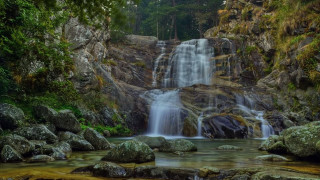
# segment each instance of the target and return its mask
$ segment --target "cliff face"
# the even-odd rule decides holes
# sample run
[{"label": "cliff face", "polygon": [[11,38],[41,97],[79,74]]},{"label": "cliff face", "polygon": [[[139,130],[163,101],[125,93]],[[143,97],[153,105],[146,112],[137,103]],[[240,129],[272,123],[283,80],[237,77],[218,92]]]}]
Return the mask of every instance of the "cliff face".
[{"label": "cliff face", "polygon": [[225,37],[231,39],[238,45],[236,52],[238,58],[238,62],[241,64],[240,81],[246,81],[247,76],[251,78],[257,86],[265,89],[275,97],[274,102],[274,106],[287,117],[298,124],[302,124],[308,121],[319,120],[319,86],[320,74],[319,41],[320,23],[319,19],[320,7],[320,1],[304,1],[296,0],[292,1],[280,0],[270,0],[266,1],[250,0],[240,0],[232,1],[228,0],[225,9],[220,11],[220,25],[208,30],[205,34],[206,38],[217,37]]}]

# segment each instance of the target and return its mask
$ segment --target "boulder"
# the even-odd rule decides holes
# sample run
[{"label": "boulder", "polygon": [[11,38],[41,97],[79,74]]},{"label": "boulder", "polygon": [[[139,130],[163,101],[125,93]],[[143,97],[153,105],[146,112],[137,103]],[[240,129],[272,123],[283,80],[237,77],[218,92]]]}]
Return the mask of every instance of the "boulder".
[{"label": "boulder", "polygon": [[18,135],[12,134],[4,136],[0,139],[0,149],[1,149],[6,145],[8,145],[15,149],[16,151],[22,155],[25,155],[30,153],[34,150],[34,146],[25,138]]},{"label": "boulder", "polygon": [[72,148],[71,148],[70,144],[69,144],[66,142],[62,142],[64,141],[57,143],[53,145],[55,149],[56,149],[66,154],[70,154],[72,152]]},{"label": "boulder", "polygon": [[165,152],[174,152],[178,151],[183,152],[197,151],[197,146],[196,148],[195,144],[188,140],[182,139],[175,139],[177,140],[172,140],[165,144],[165,146],[161,147],[160,146],[160,151]]},{"label": "boulder", "polygon": [[22,156],[14,149],[10,146],[9,145],[5,145],[2,149],[1,154],[1,160],[4,162],[19,162],[23,160]]},{"label": "boulder", "polygon": [[15,134],[19,135],[28,139],[29,140],[44,140],[48,143],[54,143],[58,141],[58,137],[49,130],[48,130],[46,126],[42,125],[33,125],[28,127],[24,127],[18,128],[15,132]]},{"label": "boulder", "polygon": [[266,151],[268,147],[272,146],[274,144],[279,141],[280,141],[281,138],[277,135],[271,135],[269,138],[262,142],[262,143],[259,148],[259,150],[264,151]]},{"label": "boulder", "polygon": [[32,157],[31,157],[28,162],[32,163],[47,162],[56,160],[54,158],[47,155],[37,155]]},{"label": "boulder", "polygon": [[125,168],[121,166],[111,162],[102,162],[93,166],[93,170],[92,171],[94,176],[98,176],[112,178],[123,178],[132,176],[132,170],[128,169]]},{"label": "boulder", "polygon": [[314,156],[317,154],[316,149],[316,145],[319,140],[320,142],[320,121],[316,121],[318,122],[313,122],[304,126],[290,127],[292,128],[287,129],[282,133],[284,140],[284,144],[287,148],[289,152],[299,157],[305,157]]},{"label": "boulder", "polygon": [[287,149],[283,142],[281,141],[279,141],[275,143],[268,147],[267,146],[267,151],[271,153],[282,154],[283,154],[287,153]]},{"label": "boulder", "polygon": [[165,145],[167,142],[165,138],[163,137],[152,137],[140,135],[141,136],[137,136],[132,139],[138,141],[139,141],[147,144],[150,148],[154,149],[155,148],[159,148],[165,146]]},{"label": "boulder", "polygon": [[38,105],[33,107],[33,111],[35,118],[36,118],[41,122],[53,122],[54,117],[58,114],[55,110],[47,106],[43,105]]},{"label": "boulder", "polygon": [[94,150],[94,148],[89,142],[85,140],[82,136],[74,134],[70,132],[61,132],[57,135],[59,135],[59,139],[60,141],[64,141],[68,143],[71,146],[72,150],[79,151],[90,151]]},{"label": "boulder", "polygon": [[225,115],[221,116],[216,116],[210,117],[203,119],[203,129],[204,135],[205,135],[210,138],[246,138],[248,135],[248,128],[244,123],[240,121],[244,119],[237,119],[236,117],[228,115],[224,116]]},{"label": "boulder", "polygon": [[284,161],[288,161],[288,159],[284,157],[279,155],[275,155],[271,154],[272,155],[267,155],[259,156],[255,158],[257,160],[266,161],[279,162]]},{"label": "boulder", "polygon": [[104,150],[111,149],[111,145],[110,144],[104,136],[103,136],[99,133],[93,129],[92,128],[88,128],[81,133],[86,140],[96,149],[94,150]]},{"label": "boulder", "polygon": [[57,116],[53,119],[53,123],[57,129],[58,130],[65,131],[69,131],[75,133],[77,133],[81,131],[82,130],[80,124],[75,116],[72,112],[68,110],[63,110],[65,111],[60,111]]},{"label": "boulder", "polygon": [[135,177],[139,178],[148,179],[163,179],[178,180],[199,179],[198,174],[199,170],[190,168],[167,167],[147,166],[142,166],[135,168]]},{"label": "boulder", "polygon": [[0,124],[3,129],[15,129],[24,121],[25,117],[23,112],[21,109],[9,104],[3,103],[4,104],[0,104]]},{"label": "boulder", "polygon": [[207,166],[205,166],[199,169],[199,177],[203,177],[203,178],[208,176],[209,175],[215,174],[219,174],[220,170],[218,168]]},{"label": "boulder", "polygon": [[116,147],[110,150],[105,157],[101,159],[105,161],[110,161],[128,163],[134,162],[135,163],[141,163],[153,161],[155,160],[155,156],[151,148],[146,144],[142,142],[132,140],[128,141],[127,141],[120,144]]},{"label": "boulder", "polygon": [[216,149],[218,150],[222,150],[231,151],[229,150],[234,151],[239,151],[243,149],[241,148],[236,146],[228,145],[223,145],[221,146],[220,146]]},{"label": "boulder", "polygon": [[62,160],[67,159],[67,157],[71,154],[72,150],[70,145],[68,143],[64,142],[60,142],[52,145],[46,145],[43,147],[41,152],[46,155],[48,155],[57,160]]}]

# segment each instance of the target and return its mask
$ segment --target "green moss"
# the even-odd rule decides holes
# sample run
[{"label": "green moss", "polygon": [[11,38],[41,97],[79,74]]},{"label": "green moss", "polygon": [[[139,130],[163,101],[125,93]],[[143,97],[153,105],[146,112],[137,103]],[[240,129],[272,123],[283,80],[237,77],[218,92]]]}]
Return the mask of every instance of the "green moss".
[{"label": "green moss", "polygon": [[257,48],[256,46],[247,46],[245,50],[246,54],[250,54],[254,51],[258,49]]},{"label": "green moss", "polygon": [[112,59],[107,59],[109,60],[105,59],[104,59],[102,63],[103,63],[109,66],[117,66],[118,65],[117,62]]},{"label": "green moss", "polygon": [[291,91],[295,91],[296,89],[296,87],[291,81],[288,85],[288,90]]},{"label": "green moss", "polygon": [[147,67],[146,66],[145,62],[141,61],[140,61],[133,63],[133,65],[143,68]]}]

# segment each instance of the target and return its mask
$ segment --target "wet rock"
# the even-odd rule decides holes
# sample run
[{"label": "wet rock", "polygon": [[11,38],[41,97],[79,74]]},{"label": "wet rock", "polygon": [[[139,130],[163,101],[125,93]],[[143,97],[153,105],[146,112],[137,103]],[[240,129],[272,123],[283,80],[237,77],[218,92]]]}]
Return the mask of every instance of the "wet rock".
[{"label": "wet rock", "polygon": [[187,168],[182,168],[166,167],[146,166],[143,166],[135,168],[135,177],[140,178],[160,179],[180,180],[183,179],[195,179],[199,178],[198,175],[199,170],[195,169]]},{"label": "wet rock", "polygon": [[265,171],[255,173],[251,178],[251,180],[315,180],[319,179],[319,177],[315,175],[308,174],[299,172],[293,172],[282,170],[263,170]]},{"label": "wet rock", "polygon": [[236,146],[228,145],[224,145],[220,146],[216,149],[221,150],[226,150],[229,151],[227,150],[239,151],[243,149],[241,148]]},{"label": "wet rock", "polygon": [[132,162],[139,163],[154,161],[155,157],[155,156],[151,148],[146,144],[138,141],[130,140],[131,141],[127,141],[120,144],[116,147],[110,150],[105,157],[102,158],[102,160],[106,161],[121,162],[128,163]]},{"label": "wet rock", "polygon": [[68,143],[71,146],[72,150],[79,151],[90,151],[94,150],[94,147],[87,141],[81,136],[74,134],[70,132],[61,132],[58,134],[59,136],[60,141],[64,141]]},{"label": "wet rock", "polygon": [[104,130],[103,133],[104,136],[107,137],[111,137],[111,135],[109,131],[108,130]]},{"label": "wet rock", "polygon": [[0,149],[4,147],[6,145],[8,145],[15,149],[16,151],[22,155],[25,155],[30,153],[34,150],[34,146],[25,138],[21,136],[13,134],[12,134],[4,136],[0,140]]},{"label": "wet rock", "polygon": [[69,144],[66,142],[61,142],[54,144],[53,147],[58,150],[66,154],[70,154],[72,152],[72,148],[71,148],[70,144]]},{"label": "wet rock", "polygon": [[21,109],[9,104],[3,103],[4,104],[0,104],[0,124],[3,129],[15,129],[20,125],[21,125],[25,118],[23,111]]},{"label": "wet rock", "polygon": [[54,158],[47,155],[37,155],[32,157],[31,157],[28,162],[32,163],[47,162],[56,160]]},{"label": "wet rock", "polygon": [[106,150],[111,148],[111,146],[110,144],[105,137],[104,137],[99,133],[91,128],[88,128],[82,133],[84,138],[96,149],[94,150]]},{"label": "wet rock", "polygon": [[77,133],[81,131],[82,130],[80,124],[75,116],[72,112],[68,110],[63,110],[65,111],[60,111],[57,116],[54,117],[53,123],[57,129],[58,130],[65,131],[69,131],[75,133]]},{"label": "wet rock", "polygon": [[250,180],[251,176],[250,178],[250,175],[245,174],[243,175],[236,175],[231,178],[231,180]]},{"label": "wet rock", "polygon": [[53,118],[58,114],[55,110],[47,106],[43,105],[37,105],[39,106],[34,106],[33,109],[34,116],[41,122],[53,122]]},{"label": "wet rock", "polygon": [[320,139],[320,121],[316,122],[313,122],[304,126],[299,126],[290,128],[286,130],[282,133],[284,140],[284,144],[287,148],[289,152],[299,157],[304,157],[315,156],[316,154],[316,145],[317,143]]},{"label": "wet rock", "polygon": [[125,168],[121,166],[111,162],[102,162],[93,166],[92,171],[94,176],[98,176],[112,178],[121,178],[128,177],[132,176],[132,170],[128,169]]},{"label": "wet rock", "polygon": [[71,147],[68,143],[64,142],[60,142],[52,145],[46,145],[41,149],[42,154],[48,155],[57,160],[63,160],[68,158],[72,151]]},{"label": "wet rock", "polygon": [[58,137],[49,130],[48,130],[46,126],[42,125],[33,125],[29,127],[24,127],[18,128],[15,132],[15,134],[19,135],[28,139],[29,140],[44,140],[48,143],[54,143],[58,141]]},{"label": "wet rock", "polygon": [[259,156],[255,158],[256,160],[267,161],[279,162],[284,161],[288,161],[288,159],[282,156],[278,155],[262,155],[264,156]]},{"label": "wet rock", "polygon": [[204,134],[210,138],[214,137],[215,138],[246,138],[248,135],[248,130],[247,126],[238,119],[235,117],[227,115],[228,116],[215,116],[203,119],[203,128]]},{"label": "wet rock", "polygon": [[184,152],[178,151],[172,153],[175,154],[179,156],[184,156]]},{"label": "wet rock", "polygon": [[189,117],[185,119],[183,125],[183,135],[188,137],[192,137],[197,135],[198,131],[198,129],[196,123],[196,119],[192,118],[193,117]]},{"label": "wet rock", "polygon": [[132,139],[138,141],[139,141],[147,144],[150,148],[154,149],[155,148],[159,148],[164,146],[167,142],[165,138],[163,137],[153,137],[145,136],[139,135],[141,136],[137,136]]},{"label": "wet rock", "polygon": [[1,160],[4,162],[19,162],[23,160],[22,156],[14,149],[10,146],[9,145],[5,145],[2,149],[1,154]]},{"label": "wet rock", "polygon": [[262,142],[259,148],[259,150],[264,151],[265,151],[269,148],[267,147],[270,147],[277,142],[280,141],[281,138],[277,135],[271,135],[269,138]]},{"label": "wet rock", "polygon": [[283,154],[287,153],[287,149],[283,142],[281,141],[279,141],[275,143],[270,146],[267,147],[267,151],[271,153],[282,154]]},{"label": "wet rock", "polygon": [[174,140],[171,140],[166,143],[165,146],[160,147],[160,151],[165,152],[174,152],[178,151],[183,152],[197,151],[197,146],[196,148],[195,144],[188,140],[182,139],[178,139]]},{"label": "wet rock", "polygon": [[207,166],[205,166],[199,169],[199,177],[203,177],[202,178],[206,177],[210,175],[217,174],[219,174],[220,170],[218,168]]}]

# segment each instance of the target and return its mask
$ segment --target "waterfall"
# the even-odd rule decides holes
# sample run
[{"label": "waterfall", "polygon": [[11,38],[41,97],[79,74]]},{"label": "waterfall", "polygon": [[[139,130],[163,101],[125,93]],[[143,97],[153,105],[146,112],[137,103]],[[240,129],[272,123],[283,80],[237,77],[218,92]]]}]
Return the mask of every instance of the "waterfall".
[{"label": "waterfall", "polygon": [[152,86],[155,87],[157,86],[157,72],[158,66],[160,61],[163,57],[165,55],[166,47],[165,48],[166,44],[165,41],[158,41],[157,45],[155,46],[161,49],[161,53],[157,58],[155,61],[154,66],[154,68],[152,74],[153,79]]},{"label": "waterfall", "polygon": [[[210,61],[214,54],[214,49],[210,47],[207,39],[200,39],[196,40],[192,40],[184,42],[177,46],[175,50],[170,56],[168,66],[163,81],[163,87],[167,88],[171,87],[175,88],[186,87],[196,84],[204,84],[208,85],[211,84],[211,77],[214,69]],[[148,132],[152,135],[172,135],[177,136],[181,135],[183,123],[181,117],[182,108],[183,106],[180,100],[179,90],[161,91],[163,90],[153,90],[148,92],[151,106],[150,110]],[[165,43],[159,41],[157,46],[161,48],[161,54],[155,61],[153,72],[153,87],[157,87],[157,69],[160,61],[164,55],[165,51]],[[201,119],[198,120],[198,128],[200,127],[199,133],[201,137]]]},{"label": "waterfall", "polygon": [[249,97],[245,95],[244,96],[236,95],[236,101],[239,108],[248,115],[250,116],[254,116],[255,118],[261,122],[261,126],[262,138],[265,139],[274,134],[274,132],[273,127],[269,124],[270,123],[263,118],[264,113],[265,112],[261,111],[254,110],[255,101],[253,100]]},{"label": "waterfall", "polygon": [[169,62],[170,63],[164,78],[164,87],[185,87],[190,86],[196,84],[204,84],[209,85],[211,84],[212,68],[210,61],[210,59],[214,54],[213,48],[209,46],[208,39],[198,39],[196,40],[192,40],[181,43],[176,49],[174,53]]},{"label": "waterfall", "polygon": [[180,101],[179,91],[177,90],[170,91],[164,92],[160,90],[154,90],[150,92],[150,95],[153,100],[151,107],[149,119],[149,127],[148,127],[150,135],[156,135],[154,136],[163,135],[181,135],[182,124],[181,119],[181,109],[182,105]]},{"label": "waterfall", "polygon": [[197,122],[198,122],[197,128],[198,132],[197,133],[197,137],[202,137],[202,125],[203,115],[203,111],[198,118]]}]

